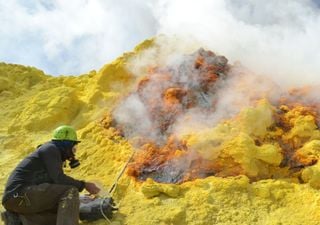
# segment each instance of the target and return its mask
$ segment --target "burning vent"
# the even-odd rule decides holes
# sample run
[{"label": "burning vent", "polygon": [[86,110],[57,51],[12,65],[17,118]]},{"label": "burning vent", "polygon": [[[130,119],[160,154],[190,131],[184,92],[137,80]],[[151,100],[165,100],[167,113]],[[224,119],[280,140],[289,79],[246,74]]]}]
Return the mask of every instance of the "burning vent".
[{"label": "burning vent", "polygon": [[[195,112],[204,118],[209,115],[214,115],[221,96],[220,90],[224,88],[226,82],[237,74],[230,72],[234,66],[229,65],[227,59],[212,52],[200,49],[193,54],[186,56],[181,60],[165,67],[158,67],[150,68],[148,73],[138,83],[136,91],[132,92],[113,112],[113,125],[138,148],[133,159],[128,168],[128,174],[140,180],[151,178],[158,182],[171,183],[179,183],[209,176],[227,177],[228,176],[247,175],[252,181],[261,179],[274,178],[292,178],[301,180],[300,173],[305,167],[313,165],[318,162],[318,156],[315,152],[319,143],[309,143],[320,137],[318,126],[318,109],[313,102],[299,101],[299,97],[303,92],[296,90],[290,92],[277,99],[261,93],[250,98],[250,105],[239,114],[228,121],[221,121],[217,124],[210,124],[210,119],[204,128],[189,127],[187,134],[180,135],[176,130],[177,124],[181,125],[181,118],[187,118]],[[246,91],[250,92],[249,85]]]}]

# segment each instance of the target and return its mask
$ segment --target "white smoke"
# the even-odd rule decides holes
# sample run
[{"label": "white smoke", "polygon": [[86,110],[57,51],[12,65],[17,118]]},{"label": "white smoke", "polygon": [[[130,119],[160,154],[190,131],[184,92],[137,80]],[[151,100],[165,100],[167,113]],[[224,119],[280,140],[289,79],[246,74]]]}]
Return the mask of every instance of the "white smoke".
[{"label": "white smoke", "polygon": [[234,117],[244,108],[246,108],[256,104],[258,100],[265,98],[273,103],[277,103],[281,95],[287,92],[269,79],[262,76],[258,76],[251,71],[248,70],[241,65],[235,64],[227,74],[226,80],[218,81],[216,91],[213,97],[215,99],[214,110],[209,113],[205,113],[199,108],[194,108],[190,110],[176,121],[173,128],[173,132],[179,136],[190,133],[200,131],[206,128],[215,126],[222,121]]},{"label": "white smoke", "polygon": [[[159,24],[158,34],[165,34],[168,38],[162,36],[157,37],[155,47],[147,50],[132,60],[128,68],[137,76],[145,76],[147,69],[153,66],[169,68],[170,74],[174,77],[175,69],[179,70],[188,59],[188,55],[201,47],[227,57],[232,65],[232,70],[226,74],[227,79],[218,81],[213,94],[204,97],[212,104],[207,111],[200,103],[190,108],[186,108],[172,123],[164,135],[179,134],[198,131],[207,127],[213,127],[224,119],[228,119],[238,114],[241,109],[252,105],[257,100],[266,97],[272,102],[276,103],[289,87],[295,87],[310,84],[319,84],[318,74],[320,70],[318,62],[320,58],[320,45],[317,39],[320,33],[320,17],[319,10],[314,2],[306,0],[285,0],[281,1],[273,0],[268,1],[256,0],[243,1],[221,0],[203,0],[199,1],[185,0],[160,0],[153,12]],[[180,161],[168,161],[163,171],[157,171],[155,176],[166,174],[173,171],[168,178],[179,177],[180,172],[188,169],[193,158],[191,153]],[[190,63],[188,69],[179,73],[179,83],[188,83],[189,87],[194,87],[200,84],[192,80],[192,73],[196,78],[199,74],[192,70],[192,63]],[[149,83],[153,89],[142,97],[148,99],[148,95],[159,94],[155,88],[164,84],[156,81]],[[318,100],[313,92],[308,95],[307,101],[312,103]],[[161,97],[163,102],[168,89],[162,89]],[[148,117],[151,111],[144,111],[140,118]],[[168,88],[177,87],[173,78],[171,85],[167,84]],[[156,132],[160,134],[156,138],[164,139],[161,132]],[[243,66],[237,65],[236,61],[240,61]],[[152,74],[153,78],[157,79],[157,74]],[[127,99],[126,104],[134,103]],[[197,87],[192,91],[197,94]],[[202,99],[198,97],[198,103]]]},{"label": "white smoke", "polygon": [[137,94],[132,94],[123,102],[116,108],[113,114],[115,120],[121,122],[121,126],[125,127],[124,131],[124,135],[128,138],[133,138],[138,136],[149,137],[155,139],[158,135],[152,128],[152,123],[149,117],[147,110],[145,106]]},{"label": "white smoke", "polygon": [[203,46],[224,55],[232,61],[239,60],[246,66],[257,73],[261,73],[271,77],[282,85],[302,85],[315,82],[319,83],[320,64],[318,63],[320,59],[320,42],[317,40],[320,33],[320,18],[319,9],[314,1],[308,0],[285,0],[281,1],[273,0],[268,1],[258,0],[241,1],[229,0],[217,0],[213,1],[207,0],[198,1],[186,0],[162,0],[158,12],[161,33],[178,35],[192,37],[199,41]]},{"label": "white smoke", "polygon": [[[201,129],[205,125],[214,125],[222,119],[234,116],[243,108],[253,103],[252,98],[267,97],[272,101],[276,101],[284,92],[287,88],[320,83],[318,78],[320,71],[320,44],[317,39],[320,33],[320,18],[319,9],[316,2],[306,0],[280,1],[273,0],[269,1],[255,0],[246,1],[218,0],[214,1],[206,0],[199,2],[188,0],[163,0],[158,2],[155,12],[160,27],[159,32],[167,35],[171,35],[169,39],[161,36],[156,39],[156,47],[145,51],[138,57],[134,59],[130,65],[131,72],[140,76],[145,75],[145,68],[154,65],[163,66],[184,60],[184,54],[188,54],[202,47],[212,50],[227,57],[231,63],[238,61],[253,72],[248,71],[241,75],[236,76],[244,72],[243,67],[237,71],[231,71],[235,75],[226,81],[216,95],[218,100],[214,114],[205,115],[198,109],[192,109],[177,121],[174,129],[178,132],[189,127]],[[310,98],[315,99],[314,93]]]},{"label": "white smoke", "polygon": [[[207,48],[226,56],[232,62],[238,59],[247,67],[256,72],[266,74],[276,79],[279,83],[289,85],[297,85],[318,82],[317,76],[320,70],[320,43],[318,39],[320,32],[319,0],[250,0],[246,1],[228,0],[203,0],[199,1],[187,0],[160,0],[154,1],[124,0],[115,1],[89,0],[74,0],[66,1],[58,0],[38,1],[34,0],[28,1],[14,0],[10,1],[0,0],[0,25],[2,30],[0,40],[0,61],[10,62],[36,66],[51,74],[77,74],[87,72],[92,69],[98,69],[104,64],[120,55],[125,51],[131,50],[134,46],[145,39],[159,34],[174,35],[185,40],[196,40],[197,44],[189,42],[185,47],[189,49],[195,45]],[[184,43],[176,41],[178,51]]]}]

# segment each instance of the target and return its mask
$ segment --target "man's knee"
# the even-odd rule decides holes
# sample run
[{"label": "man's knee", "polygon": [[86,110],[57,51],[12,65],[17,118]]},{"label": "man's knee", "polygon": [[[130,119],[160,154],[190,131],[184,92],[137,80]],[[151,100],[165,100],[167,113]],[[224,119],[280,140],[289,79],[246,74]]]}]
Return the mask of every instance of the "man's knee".
[{"label": "man's knee", "polygon": [[[79,209],[80,202],[79,198],[79,194],[78,189],[74,187],[69,187],[71,188],[67,189],[63,196],[60,200],[59,206],[59,210],[61,213],[66,210],[68,210],[65,212],[72,213],[71,211],[67,211],[72,209],[72,211],[76,210],[77,212]],[[78,215],[78,212],[77,213]]]},{"label": "man's knee", "polygon": [[79,202],[79,192],[77,188],[75,187],[70,186],[70,187],[65,193],[62,199],[69,200],[71,200],[75,202]]}]

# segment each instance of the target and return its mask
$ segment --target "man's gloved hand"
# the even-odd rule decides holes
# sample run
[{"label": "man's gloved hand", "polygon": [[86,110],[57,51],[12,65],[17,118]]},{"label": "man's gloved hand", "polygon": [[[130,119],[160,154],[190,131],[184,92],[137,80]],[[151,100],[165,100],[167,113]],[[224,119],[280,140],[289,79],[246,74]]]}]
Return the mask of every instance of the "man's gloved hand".
[{"label": "man's gloved hand", "polygon": [[100,192],[100,188],[96,186],[96,184],[90,182],[86,182],[85,184],[85,188],[90,194],[95,195],[99,193]]}]

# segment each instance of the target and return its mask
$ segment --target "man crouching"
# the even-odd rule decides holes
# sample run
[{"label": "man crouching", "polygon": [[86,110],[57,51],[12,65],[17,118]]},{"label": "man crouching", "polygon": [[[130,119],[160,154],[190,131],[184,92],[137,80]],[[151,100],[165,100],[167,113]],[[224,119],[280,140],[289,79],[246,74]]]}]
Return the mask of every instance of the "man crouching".
[{"label": "man crouching", "polygon": [[40,146],[32,153],[20,162],[10,175],[7,182],[2,202],[3,205],[6,210],[19,214],[24,225],[75,225],[79,224],[79,192],[85,189],[91,194],[97,194],[100,190],[94,183],[86,182],[81,180],[77,180],[64,174],[63,167],[64,162],[68,159],[71,169],[79,165],[79,161],[75,158],[76,146],[79,142],[77,138],[76,132],[72,127],[63,125],[59,127],[54,131],[52,140]]}]

